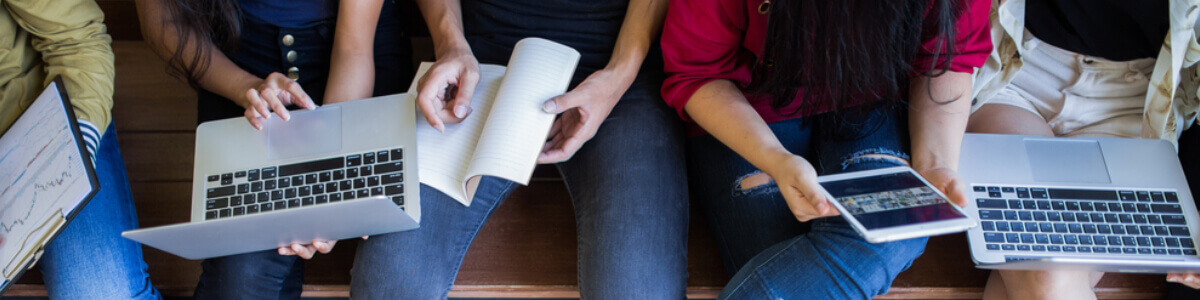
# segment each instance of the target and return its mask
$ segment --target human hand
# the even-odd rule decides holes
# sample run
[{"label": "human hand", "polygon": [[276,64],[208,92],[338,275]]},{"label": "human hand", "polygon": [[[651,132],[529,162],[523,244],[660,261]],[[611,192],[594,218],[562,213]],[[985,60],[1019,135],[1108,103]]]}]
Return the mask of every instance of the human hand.
[{"label": "human hand", "polygon": [[[291,245],[277,248],[278,254],[288,256],[297,255],[306,260],[311,259],[316,253],[327,254],[333,249],[337,242],[338,241],[328,241],[314,240],[309,244],[292,243]],[[369,237],[363,235],[362,239],[365,240]]]},{"label": "human hand", "polygon": [[775,182],[794,216],[801,222],[805,222],[822,217],[834,216],[840,214],[829,202],[825,195],[825,189],[817,182],[817,174],[813,166],[806,160],[799,156],[788,153],[771,164],[772,168],[764,170]]},{"label": "human hand", "polygon": [[480,78],[479,64],[469,49],[458,49],[439,56],[437,60],[418,82],[418,90],[417,104],[429,124],[440,131],[444,131],[444,123],[456,124],[460,122],[471,113],[470,102],[475,88]]},{"label": "human hand", "polygon": [[1166,280],[1169,282],[1174,282],[1179,283],[1194,289],[1200,289],[1200,274],[1194,273],[1168,273]]},{"label": "human hand", "polygon": [[316,104],[303,90],[298,83],[277,72],[273,72],[255,86],[246,90],[238,103],[246,109],[244,114],[252,126],[259,130],[263,128],[262,120],[270,118],[272,110],[285,121],[291,118],[285,106],[294,104],[304,109],[316,109]]},{"label": "human hand", "polygon": [[570,159],[577,150],[595,135],[599,127],[604,121],[628,88],[630,83],[620,79],[612,72],[606,69],[595,72],[589,76],[574,89],[565,94],[546,101],[542,108],[545,113],[563,114],[553,124],[549,133],[548,138],[537,161],[539,163],[556,163]]},{"label": "human hand", "polygon": [[959,176],[956,171],[948,168],[932,168],[917,171],[920,175],[934,187],[938,189],[947,196],[950,202],[961,207],[965,206],[967,203],[966,189],[965,184]]}]

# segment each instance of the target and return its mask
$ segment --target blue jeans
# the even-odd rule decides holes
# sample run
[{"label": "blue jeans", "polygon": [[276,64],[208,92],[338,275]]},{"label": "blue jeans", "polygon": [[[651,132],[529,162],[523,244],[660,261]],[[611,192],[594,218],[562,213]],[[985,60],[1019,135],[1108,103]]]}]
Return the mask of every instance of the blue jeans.
[{"label": "blue jeans", "polygon": [[[710,135],[688,139],[688,167],[693,190],[707,215],[726,267],[734,276],[721,293],[719,299],[865,299],[886,293],[893,279],[924,251],[925,238],[877,244],[866,242],[841,216],[818,219],[803,223],[795,219],[774,183],[743,189],[740,181],[761,171]],[[893,155],[907,160],[907,128],[903,113],[888,106],[840,116],[828,114],[773,123],[768,126],[786,149],[809,160],[821,175],[894,166],[901,163],[890,159],[862,157],[869,154]]]},{"label": "blue jeans", "polygon": [[100,141],[95,158],[97,174],[101,188],[58,236],[45,249],[43,256],[38,264],[51,299],[158,299],[162,297],[150,282],[146,264],[143,260],[141,245],[120,236],[122,231],[136,229],[138,224],[131,192],[117,141],[116,129],[111,123]]},{"label": "blue jeans", "polygon": [[[557,165],[572,196],[576,222],[580,292],[583,299],[684,299],[686,286],[686,239],[688,220],[688,202],[684,170],[682,127],[674,113],[659,97],[657,80],[635,82],[594,137],[569,160]],[[422,225],[418,230],[371,237],[360,244],[352,273],[351,296],[364,299],[432,299],[445,298],[452,285],[467,249],[484,222],[514,187],[513,183],[489,178],[482,185],[471,205],[465,207],[438,192],[422,189]]]}]

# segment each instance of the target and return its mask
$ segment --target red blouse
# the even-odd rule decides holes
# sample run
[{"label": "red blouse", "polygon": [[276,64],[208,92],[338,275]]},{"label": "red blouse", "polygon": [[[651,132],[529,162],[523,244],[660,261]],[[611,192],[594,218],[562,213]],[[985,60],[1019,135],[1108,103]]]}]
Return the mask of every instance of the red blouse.
[{"label": "red blouse", "polygon": [[[666,72],[670,76],[665,80],[662,91],[665,101],[676,110],[685,121],[692,122],[684,111],[685,105],[699,88],[710,81],[718,79],[730,80],[741,88],[746,88],[752,81],[752,68],[764,51],[766,30],[768,21],[767,14],[759,13],[758,7],[765,0],[671,0],[665,22],[661,40]],[[989,27],[990,0],[962,0],[966,6],[963,14],[956,23],[956,45],[958,52],[950,63],[949,70],[957,72],[973,73],[974,68],[982,66],[992,49]],[[764,120],[769,123],[805,116],[780,114],[770,107],[770,97],[766,95],[746,95],[747,99]],[[929,66],[940,49],[934,35],[925,37],[914,66]],[[796,100],[792,106],[782,111],[790,111],[801,102]],[[945,63],[943,54],[937,66],[942,67]],[[810,115],[822,112],[810,110],[803,113]]]}]

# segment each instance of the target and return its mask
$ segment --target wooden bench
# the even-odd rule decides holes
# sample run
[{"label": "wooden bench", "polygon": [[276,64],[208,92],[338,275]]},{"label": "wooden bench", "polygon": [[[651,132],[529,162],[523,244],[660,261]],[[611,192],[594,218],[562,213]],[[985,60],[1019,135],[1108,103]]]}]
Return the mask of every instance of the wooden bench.
[{"label": "wooden bench", "polygon": [[[142,43],[133,0],[101,1],[114,42],[117,72],[114,116],[142,227],[186,222],[188,218],[196,109],[196,94],[184,84],[166,75],[164,63]],[[540,167],[529,186],[517,189],[484,226],[465,258],[450,297],[496,297],[577,298],[575,231],[573,212],[567,191],[554,168]],[[887,299],[957,299],[980,298],[988,272],[974,268],[967,249],[965,237],[961,234],[932,238],[923,256],[894,282],[890,293],[879,297]],[[703,215],[693,208],[688,243],[689,298],[714,298],[728,278],[723,268]],[[304,293],[305,297],[347,297],[349,274],[356,241],[342,241],[330,255],[321,255],[306,264]],[[153,283],[166,296],[190,296],[200,273],[200,261],[190,261],[150,248],[145,248],[145,257]],[[1098,294],[1102,299],[1150,299],[1163,297],[1163,276],[1110,274],[1099,285]],[[29,273],[3,296],[45,296],[40,276],[36,270]],[[415,40],[418,53],[429,53],[427,39]]]}]

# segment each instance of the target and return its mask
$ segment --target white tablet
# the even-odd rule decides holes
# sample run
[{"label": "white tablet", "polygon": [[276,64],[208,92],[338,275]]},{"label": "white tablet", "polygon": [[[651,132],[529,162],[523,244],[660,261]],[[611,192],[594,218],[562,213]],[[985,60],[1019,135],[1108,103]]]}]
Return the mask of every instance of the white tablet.
[{"label": "white tablet", "polygon": [[854,228],[858,232],[869,242],[877,243],[959,232],[976,226],[977,220],[970,217],[960,208],[948,202],[947,197],[927,182],[909,167],[902,166],[889,168],[846,173],[818,177],[818,181],[826,191],[828,198]]}]

